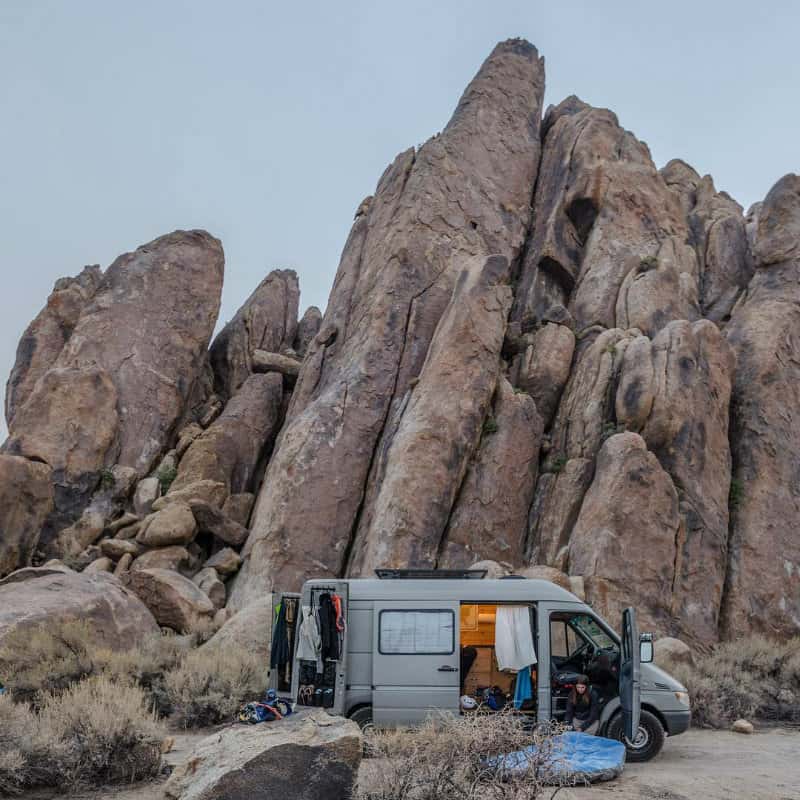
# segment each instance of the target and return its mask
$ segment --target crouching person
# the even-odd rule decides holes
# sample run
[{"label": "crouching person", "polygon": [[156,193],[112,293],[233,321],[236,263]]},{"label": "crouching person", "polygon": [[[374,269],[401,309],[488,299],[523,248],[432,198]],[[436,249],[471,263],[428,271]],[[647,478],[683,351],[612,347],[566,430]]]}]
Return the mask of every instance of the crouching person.
[{"label": "crouching person", "polygon": [[599,726],[599,699],[596,692],[590,687],[588,678],[583,674],[576,682],[574,687],[568,698],[565,723],[576,731],[580,731],[592,735],[596,734]]}]

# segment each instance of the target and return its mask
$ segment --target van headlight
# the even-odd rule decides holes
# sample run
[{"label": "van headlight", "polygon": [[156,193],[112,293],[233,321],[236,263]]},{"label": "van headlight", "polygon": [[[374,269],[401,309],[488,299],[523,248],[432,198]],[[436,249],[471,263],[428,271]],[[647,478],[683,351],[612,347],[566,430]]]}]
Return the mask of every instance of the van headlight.
[{"label": "van headlight", "polygon": [[690,705],[690,701],[688,692],[684,692],[678,691],[680,692],[674,692],[674,696],[678,701],[680,703],[688,708]]}]

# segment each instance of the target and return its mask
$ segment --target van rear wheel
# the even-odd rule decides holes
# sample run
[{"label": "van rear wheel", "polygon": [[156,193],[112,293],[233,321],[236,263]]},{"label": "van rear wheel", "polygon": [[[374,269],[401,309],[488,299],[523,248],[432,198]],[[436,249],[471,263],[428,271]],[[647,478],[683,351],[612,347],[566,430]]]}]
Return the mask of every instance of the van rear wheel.
[{"label": "van rear wheel", "polygon": [[356,709],[350,716],[350,719],[357,723],[362,730],[372,729],[373,724],[372,706],[367,705]]},{"label": "van rear wheel", "polygon": [[626,747],[626,759],[630,762],[645,762],[650,760],[658,754],[662,748],[665,737],[664,729],[657,717],[649,711],[641,709],[639,728],[633,743],[626,741],[624,734],[624,721],[622,712],[617,713],[609,723],[606,734],[607,738],[622,741]]}]

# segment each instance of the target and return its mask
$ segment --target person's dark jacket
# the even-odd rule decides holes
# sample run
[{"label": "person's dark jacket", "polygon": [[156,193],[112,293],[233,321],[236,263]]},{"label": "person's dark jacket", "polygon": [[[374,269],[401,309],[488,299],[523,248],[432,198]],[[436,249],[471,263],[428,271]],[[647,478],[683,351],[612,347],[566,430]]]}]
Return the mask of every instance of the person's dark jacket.
[{"label": "person's dark jacket", "polygon": [[587,687],[587,694],[589,698],[589,703],[585,704],[581,702],[575,703],[572,702],[572,695],[568,698],[565,719],[566,724],[572,726],[574,720],[578,720],[583,729],[587,728],[599,719],[599,699],[595,690],[591,687]]}]

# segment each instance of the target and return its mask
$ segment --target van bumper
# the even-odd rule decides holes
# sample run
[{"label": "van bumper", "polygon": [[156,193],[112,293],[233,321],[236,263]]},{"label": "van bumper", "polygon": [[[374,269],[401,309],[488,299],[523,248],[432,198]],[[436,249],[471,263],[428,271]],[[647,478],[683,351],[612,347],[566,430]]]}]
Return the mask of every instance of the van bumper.
[{"label": "van bumper", "polygon": [[688,709],[684,711],[660,711],[666,724],[666,729],[669,736],[674,736],[684,732],[690,727],[691,713]]}]

